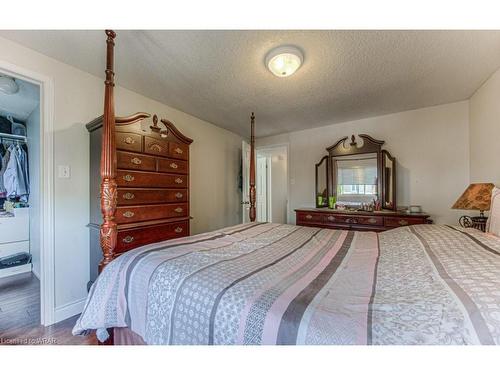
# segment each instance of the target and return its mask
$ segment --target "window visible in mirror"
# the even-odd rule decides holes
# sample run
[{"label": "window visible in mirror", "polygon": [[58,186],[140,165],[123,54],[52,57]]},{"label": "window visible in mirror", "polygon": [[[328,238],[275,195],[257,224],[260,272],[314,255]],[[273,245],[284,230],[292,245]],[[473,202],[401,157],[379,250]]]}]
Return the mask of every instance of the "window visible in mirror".
[{"label": "window visible in mirror", "polygon": [[336,179],[337,202],[344,205],[354,207],[360,206],[364,203],[370,203],[378,198],[377,185],[378,187],[377,162],[376,155],[368,154],[366,156],[340,157],[335,159]]}]

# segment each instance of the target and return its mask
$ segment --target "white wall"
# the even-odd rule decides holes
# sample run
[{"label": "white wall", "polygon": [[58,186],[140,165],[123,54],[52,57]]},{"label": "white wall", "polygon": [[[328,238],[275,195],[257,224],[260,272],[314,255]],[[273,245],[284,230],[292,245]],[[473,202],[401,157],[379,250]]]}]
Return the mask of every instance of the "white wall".
[{"label": "white wall", "polygon": [[289,222],[295,223],[295,214],[293,210],[300,207],[315,207],[315,165],[326,152],[326,148],[341,138],[353,134],[366,133],[375,138],[385,140],[384,147],[397,159],[397,205],[419,204],[438,223],[456,224],[458,218],[463,212],[451,210],[451,206],[469,183],[468,101],[459,102],[354,121],[257,139],[257,145],[261,147],[276,144],[289,143]]},{"label": "white wall", "polygon": [[[89,74],[0,37],[1,60],[53,78],[55,93],[54,131],[55,165],[69,165],[71,169],[71,179],[55,179],[55,259],[56,309],[61,311],[57,316],[64,316],[64,311],[74,311],[71,306],[80,305],[86,294],[86,284],[89,279],[89,236],[87,226],[89,219],[89,136],[84,124],[103,113],[104,79]],[[117,116],[125,116],[140,111],[157,114],[172,121],[183,133],[194,140],[191,149],[191,196],[192,234],[238,223],[241,219],[240,195],[237,185],[238,166],[242,137],[160,103],[117,86],[115,98]],[[120,72],[116,71],[116,85],[120,84]],[[105,48],[104,43],[96,48]]]},{"label": "white wall", "polygon": [[29,203],[30,207],[29,212],[30,218],[29,223],[30,231],[30,251],[32,258],[33,271],[36,276],[40,278],[40,244],[40,191],[40,137],[40,106],[38,105],[29,116],[26,121],[28,141],[27,143],[28,147],[29,174],[30,188]]},{"label": "white wall", "polygon": [[500,70],[497,70],[476,92],[470,99],[470,182],[492,182],[500,186]]}]

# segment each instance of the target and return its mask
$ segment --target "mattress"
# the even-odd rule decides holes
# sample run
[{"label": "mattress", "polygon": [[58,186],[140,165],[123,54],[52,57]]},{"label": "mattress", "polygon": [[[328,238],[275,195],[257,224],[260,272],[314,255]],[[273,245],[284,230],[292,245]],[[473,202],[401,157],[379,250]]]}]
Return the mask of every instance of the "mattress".
[{"label": "mattress", "polygon": [[249,223],[185,238],[166,241],[141,247],[123,254],[108,265],[92,287],[82,313],[73,330],[73,335],[87,334],[96,329],[99,340],[106,340],[108,328],[126,328],[142,343],[164,345],[277,345],[351,344],[366,345],[389,344],[498,344],[500,340],[500,239],[479,231],[439,225],[419,225],[399,228],[380,233],[335,230],[268,223]]}]

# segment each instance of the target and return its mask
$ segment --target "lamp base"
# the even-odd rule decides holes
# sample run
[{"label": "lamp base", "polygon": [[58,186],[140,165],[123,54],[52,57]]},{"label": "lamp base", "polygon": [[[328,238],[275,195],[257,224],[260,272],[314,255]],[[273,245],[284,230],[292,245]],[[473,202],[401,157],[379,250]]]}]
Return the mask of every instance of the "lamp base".
[{"label": "lamp base", "polygon": [[461,217],[460,216],[459,223],[460,225],[465,228],[474,228],[482,231],[485,232],[486,227],[487,217],[483,215],[485,214],[480,214],[480,216],[472,217],[465,215]]}]

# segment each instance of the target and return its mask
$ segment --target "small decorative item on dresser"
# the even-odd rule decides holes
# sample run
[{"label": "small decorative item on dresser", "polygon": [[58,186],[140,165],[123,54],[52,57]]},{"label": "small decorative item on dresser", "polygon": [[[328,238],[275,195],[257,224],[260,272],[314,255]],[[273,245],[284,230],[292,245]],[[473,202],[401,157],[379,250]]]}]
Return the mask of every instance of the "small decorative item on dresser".
[{"label": "small decorative item on dresser", "polygon": [[484,232],[486,226],[487,218],[484,214],[484,211],[489,210],[490,207],[491,195],[494,184],[490,183],[476,183],[468,185],[470,186],[465,190],[452,207],[453,209],[472,210],[476,210],[480,211],[479,216],[472,217],[465,215],[459,218],[459,222],[462,227],[470,227],[478,229]]},{"label": "small decorative item on dresser", "polygon": [[422,210],[421,206],[417,205],[410,205],[409,208],[409,212],[412,213],[421,213],[422,211]]}]

